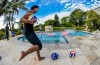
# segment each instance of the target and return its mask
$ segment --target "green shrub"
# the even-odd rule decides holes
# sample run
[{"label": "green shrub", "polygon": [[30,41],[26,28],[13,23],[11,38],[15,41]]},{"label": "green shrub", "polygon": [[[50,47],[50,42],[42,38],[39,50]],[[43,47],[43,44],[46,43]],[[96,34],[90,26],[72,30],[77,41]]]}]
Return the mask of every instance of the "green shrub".
[{"label": "green shrub", "polygon": [[5,34],[5,29],[3,27],[0,31],[4,32]]},{"label": "green shrub", "polygon": [[39,31],[39,28],[34,28],[35,31]]},{"label": "green shrub", "polygon": [[62,31],[66,29],[66,30],[69,29],[81,30],[85,29],[85,27],[53,27],[53,30],[56,31]]},{"label": "green shrub", "polygon": [[0,41],[2,39],[5,33],[2,31],[0,31]]},{"label": "green shrub", "polygon": [[64,30],[64,27],[53,27],[53,30],[56,31],[60,31]]},{"label": "green shrub", "polygon": [[76,27],[75,30],[81,30],[85,29],[85,27]]},{"label": "green shrub", "polygon": [[75,29],[75,27],[65,27],[65,29]]},{"label": "green shrub", "polygon": [[[34,31],[39,31],[39,28],[34,28]],[[45,31],[45,27],[44,28],[43,26],[42,31]]]},{"label": "green shrub", "polygon": [[16,35],[20,35],[21,34],[21,30],[19,29],[14,29],[11,31],[16,33]]},{"label": "green shrub", "polygon": [[21,31],[19,29],[16,33],[15,31],[16,35],[20,35],[21,33]]},{"label": "green shrub", "polygon": [[62,22],[62,25],[65,27],[74,27],[74,25],[72,23],[68,22]]},{"label": "green shrub", "polygon": [[20,29],[13,29],[12,31],[16,32],[20,31]]}]

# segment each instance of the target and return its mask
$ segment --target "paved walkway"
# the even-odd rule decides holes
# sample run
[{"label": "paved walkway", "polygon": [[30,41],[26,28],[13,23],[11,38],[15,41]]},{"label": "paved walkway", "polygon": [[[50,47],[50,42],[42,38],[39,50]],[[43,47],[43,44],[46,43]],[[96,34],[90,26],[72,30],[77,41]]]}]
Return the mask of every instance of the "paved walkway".
[{"label": "paved walkway", "polygon": [[[32,46],[30,43],[26,42],[22,42],[17,40],[17,38],[20,36],[16,36],[16,37],[10,39],[10,41],[2,40],[0,42],[0,55],[2,58],[0,61],[0,65],[100,65],[100,40],[92,40],[87,37],[82,37],[81,36],[82,40],[77,40],[77,38],[75,37],[66,37],[66,39],[71,43],[69,44],[55,44],[57,43],[53,44],[43,44],[43,49],[41,51],[41,55],[47,58],[45,58],[45,59],[39,62],[36,62],[34,59],[34,58],[36,55],[37,54],[33,53],[24,58],[23,60],[19,62],[18,59],[19,61],[20,53],[21,51],[25,51],[26,50]],[[54,60],[51,59],[51,55],[53,52],[57,52],[59,55],[59,59],[54,61]],[[69,53],[71,50],[75,50],[77,54],[75,58],[69,58]]]}]

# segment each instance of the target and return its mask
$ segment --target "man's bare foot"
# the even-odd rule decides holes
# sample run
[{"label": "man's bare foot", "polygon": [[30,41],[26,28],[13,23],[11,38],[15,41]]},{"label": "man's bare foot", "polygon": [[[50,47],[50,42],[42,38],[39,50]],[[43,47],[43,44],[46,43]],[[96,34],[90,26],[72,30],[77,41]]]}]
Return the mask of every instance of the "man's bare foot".
[{"label": "man's bare foot", "polygon": [[40,61],[46,58],[44,57],[42,57],[38,59]]},{"label": "man's bare foot", "polygon": [[45,60],[45,57],[42,57],[38,58],[34,58],[34,60],[39,61],[43,60],[44,58]]},{"label": "man's bare foot", "polygon": [[19,60],[20,62],[26,55],[24,51],[21,52],[21,56]]}]

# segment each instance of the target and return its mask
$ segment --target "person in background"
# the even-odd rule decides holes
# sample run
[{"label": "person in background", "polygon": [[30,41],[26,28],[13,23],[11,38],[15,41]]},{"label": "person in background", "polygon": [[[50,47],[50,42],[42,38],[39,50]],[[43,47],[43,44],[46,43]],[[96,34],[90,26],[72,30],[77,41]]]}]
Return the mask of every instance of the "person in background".
[{"label": "person in background", "polygon": [[5,28],[6,34],[6,38],[8,42],[9,39],[9,28],[8,23]]}]

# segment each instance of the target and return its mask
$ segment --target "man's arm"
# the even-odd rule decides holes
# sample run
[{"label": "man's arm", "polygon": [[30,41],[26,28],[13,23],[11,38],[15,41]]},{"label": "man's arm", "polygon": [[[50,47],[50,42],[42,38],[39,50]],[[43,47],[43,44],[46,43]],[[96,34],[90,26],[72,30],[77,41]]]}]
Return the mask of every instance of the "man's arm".
[{"label": "man's arm", "polygon": [[33,14],[30,12],[27,13],[27,14],[23,16],[20,20],[21,23],[28,23],[32,24],[36,22],[35,20],[28,20],[28,17]]}]

